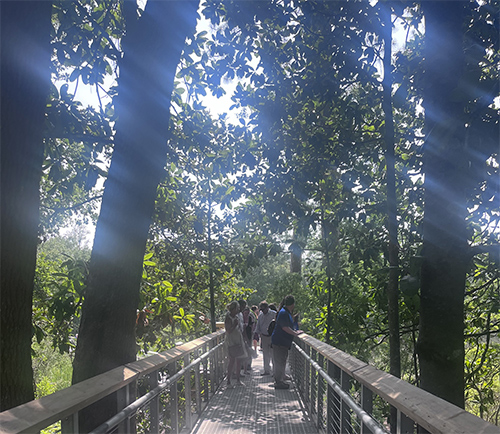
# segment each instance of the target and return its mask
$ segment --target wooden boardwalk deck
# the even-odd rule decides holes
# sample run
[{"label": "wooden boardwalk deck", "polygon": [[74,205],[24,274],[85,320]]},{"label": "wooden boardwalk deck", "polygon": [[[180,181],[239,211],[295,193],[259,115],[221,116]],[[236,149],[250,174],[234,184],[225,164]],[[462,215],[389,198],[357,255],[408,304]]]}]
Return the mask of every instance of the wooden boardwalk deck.
[{"label": "wooden boardwalk deck", "polygon": [[318,434],[317,430],[309,418],[303,407],[293,383],[289,390],[274,390],[272,376],[260,376],[263,371],[262,358],[262,353],[259,352],[259,357],[253,361],[253,369],[250,374],[242,378],[243,386],[228,389],[225,383],[212,398],[191,431],[192,434],[223,434],[227,433],[242,434],[258,433],[275,434]]}]

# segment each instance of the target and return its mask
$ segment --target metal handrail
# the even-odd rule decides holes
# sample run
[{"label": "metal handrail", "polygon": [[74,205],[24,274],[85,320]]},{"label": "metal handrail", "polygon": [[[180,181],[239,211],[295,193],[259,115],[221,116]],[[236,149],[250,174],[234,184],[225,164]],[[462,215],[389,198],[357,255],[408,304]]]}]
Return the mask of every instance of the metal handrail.
[{"label": "metal handrail", "polygon": [[327,383],[339,396],[357,416],[363,425],[370,429],[370,432],[374,434],[388,434],[388,431],[381,426],[376,419],[375,419],[359,405],[355,401],[350,394],[343,390],[339,384],[327,374],[321,366],[316,362],[303,350],[295,343],[293,343],[294,349],[307,360],[320,376],[324,378]]},{"label": "metal handrail", "polygon": [[159,396],[163,392],[174,384],[183,376],[192,369],[199,366],[201,362],[207,358],[222,347],[225,344],[222,342],[205,354],[195,360],[158,386],[129,405],[107,421],[91,432],[90,434],[99,434],[108,433],[122,422],[129,418],[137,413],[137,411],[146,406],[151,401]]},{"label": "metal handrail", "polygon": [[[428,392],[378,369],[304,333],[299,336],[294,343],[290,360],[292,375],[303,402],[319,432],[342,434],[364,434],[371,433],[384,434],[390,425],[392,433],[405,434],[424,433],[441,434],[461,433],[466,434],[500,434],[500,428]],[[387,409],[390,405],[396,409],[397,416],[396,420],[389,420]]]},{"label": "metal handrail", "polygon": [[[177,386],[170,388],[170,396],[168,402],[167,415],[159,410],[167,400],[160,401],[160,395],[145,393],[134,405],[140,404],[140,410],[148,403],[150,408],[141,416],[144,423],[155,432],[155,427],[159,427],[165,416],[176,434],[185,427],[190,428],[194,422],[194,413],[199,415],[221,383],[225,375],[226,359],[222,347],[225,337],[225,331],[221,330],[163,352],[119,367],[49,395],[0,413],[0,430],[2,434],[13,434],[37,432],[60,421],[62,433],[78,433],[79,412],[103,398],[115,395],[119,407],[117,413],[125,412],[128,416],[118,421],[118,431],[123,432],[134,432],[134,416],[123,410],[131,405],[137,399],[137,385],[139,380],[144,381],[144,385],[150,389],[165,388],[184,377],[184,396],[178,396]],[[173,375],[160,385],[158,378],[166,368]],[[194,382],[196,391],[191,389]],[[195,399],[192,404],[192,393]],[[182,362],[184,366],[177,366]]]},{"label": "metal handrail", "polygon": [[[121,406],[114,417],[98,428],[94,432],[135,432],[137,419],[139,428],[151,432],[159,432],[163,421],[170,423],[173,433],[179,433],[182,428],[191,429],[194,425],[194,412],[199,416],[225,377],[226,358],[222,349],[225,332],[219,331],[150,357],[114,369],[51,395],[0,413],[1,433],[5,434],[40,431],[58,421],[63,421],[62,432],[78,433],[78,412],[104,397],[115,394]],[[320,432],[343,434],[385,433],[389,423],[384,416],[376,422],[373,409],[380,400],[397,409],[397,420],[390,423],[397,433],[427,432],[437,434],[464,433],[500,434],[499,428],[429,393],[357,359],[306,334],[301,334],[293,348],[290,360],[294,380],[305,407]],[[136,384],[141,378],[146,380],[151,390],[136,400]],[[179,396],[178,387],[171,387],[184,376],[184,396]],[[166,367],[172,375],[164,383],[157,380]],[[183,361],[184,365],[181,370],[178,363]],[[168,402],[165,394],[169,389]],[[194,395],[197,402],[191,402]]]}]

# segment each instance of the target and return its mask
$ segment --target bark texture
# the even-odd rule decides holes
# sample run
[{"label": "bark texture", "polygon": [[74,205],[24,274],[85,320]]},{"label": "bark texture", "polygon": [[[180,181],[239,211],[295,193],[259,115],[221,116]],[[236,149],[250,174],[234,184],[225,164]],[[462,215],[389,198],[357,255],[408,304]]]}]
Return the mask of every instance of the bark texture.
[{"label": "bark texture", "polygon": [[428,1],[423,3],[426,30],[424,103],[426,120],[426,141],[424,151],[425,190],[423,266],[421,272],[421,295],[420,328],[418,347],[421,373],[421,387],[438,396],[463,408],[464,402],[464,299],[467,258],[467,238],[465,228],[466,203],[463,183],[467,167],[464,137],[465,127],[463,102],[456,98],[464,70],[463,39],[463,15],[464,1]]},{"label": "bark texture", "polygon": [[48,1],[1,1],[0,5],[1,25],[1,254],[0,337],[0,383],[1,387],[0,412],[34,399],[33,376],[31,364],[32,311],[32,300],[38,238],[39,212],[39,192],[43,159],[43,143],[42,139],[46,101],[50,84],[50,32],[52,3]]},{"label": "bark texture", "polygon": [[[90,277],[83,309],[74,364],[73,384],[134,360],[136,356],[135,323],[145,248],[158,185],[161,179],[166,158],[166,146],[171,96],[175,72],[186,37],[193,34],[196,21],[198,2],[186,1],[149,1],[142,16],[138,20],[134,7],[135,2],[126,2],[127,34],[123,42],[124,56],[120,64],[119,97],[116,108],[118,113],[114,151],[97,224],[90,266]],[[116,409],[116,403],[108,402],[96,405],[80,417],[80,429],[85,432],[105,421]]]}]

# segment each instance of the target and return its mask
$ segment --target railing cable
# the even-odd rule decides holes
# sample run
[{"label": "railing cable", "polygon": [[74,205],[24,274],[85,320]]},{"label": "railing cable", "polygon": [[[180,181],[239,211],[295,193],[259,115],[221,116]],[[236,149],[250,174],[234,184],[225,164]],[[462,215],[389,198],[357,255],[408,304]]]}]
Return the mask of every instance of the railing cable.
[{"label": "railing cable", "polygon": [[89,433],[92,434],[105,434],[122,422],[131,416],[135,414],[138,410],[146,405],[164,390],[168,388],[193,367],[199,364],[222,346],[225,342],[222,342],[183,368],[164,382],[149,392],[127,406],[114,416]]},{"label": "railing cable", "polygon": [[388,432],[382,427],[379,424],[371,415],[361,408],[355,400],[345,391],[339,386],[337,382],[328,375],[319,364],[312,359],[307,353],[294,342],[293,344],[295,349],[304,357],[335,391],[348,405],[358,417],[363,424],[370,429],[373,434],[388,434]]}]

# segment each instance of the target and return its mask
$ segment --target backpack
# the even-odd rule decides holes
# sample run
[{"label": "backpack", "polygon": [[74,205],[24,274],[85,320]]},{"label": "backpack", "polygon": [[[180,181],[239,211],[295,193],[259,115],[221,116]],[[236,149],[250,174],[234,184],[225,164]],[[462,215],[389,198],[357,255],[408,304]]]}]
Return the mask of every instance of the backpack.
[{"label": "backpack", "polygon": [[267,333],[270,337],[275,329],[276,321],[274,318],[270,323],[267,330]]}]

